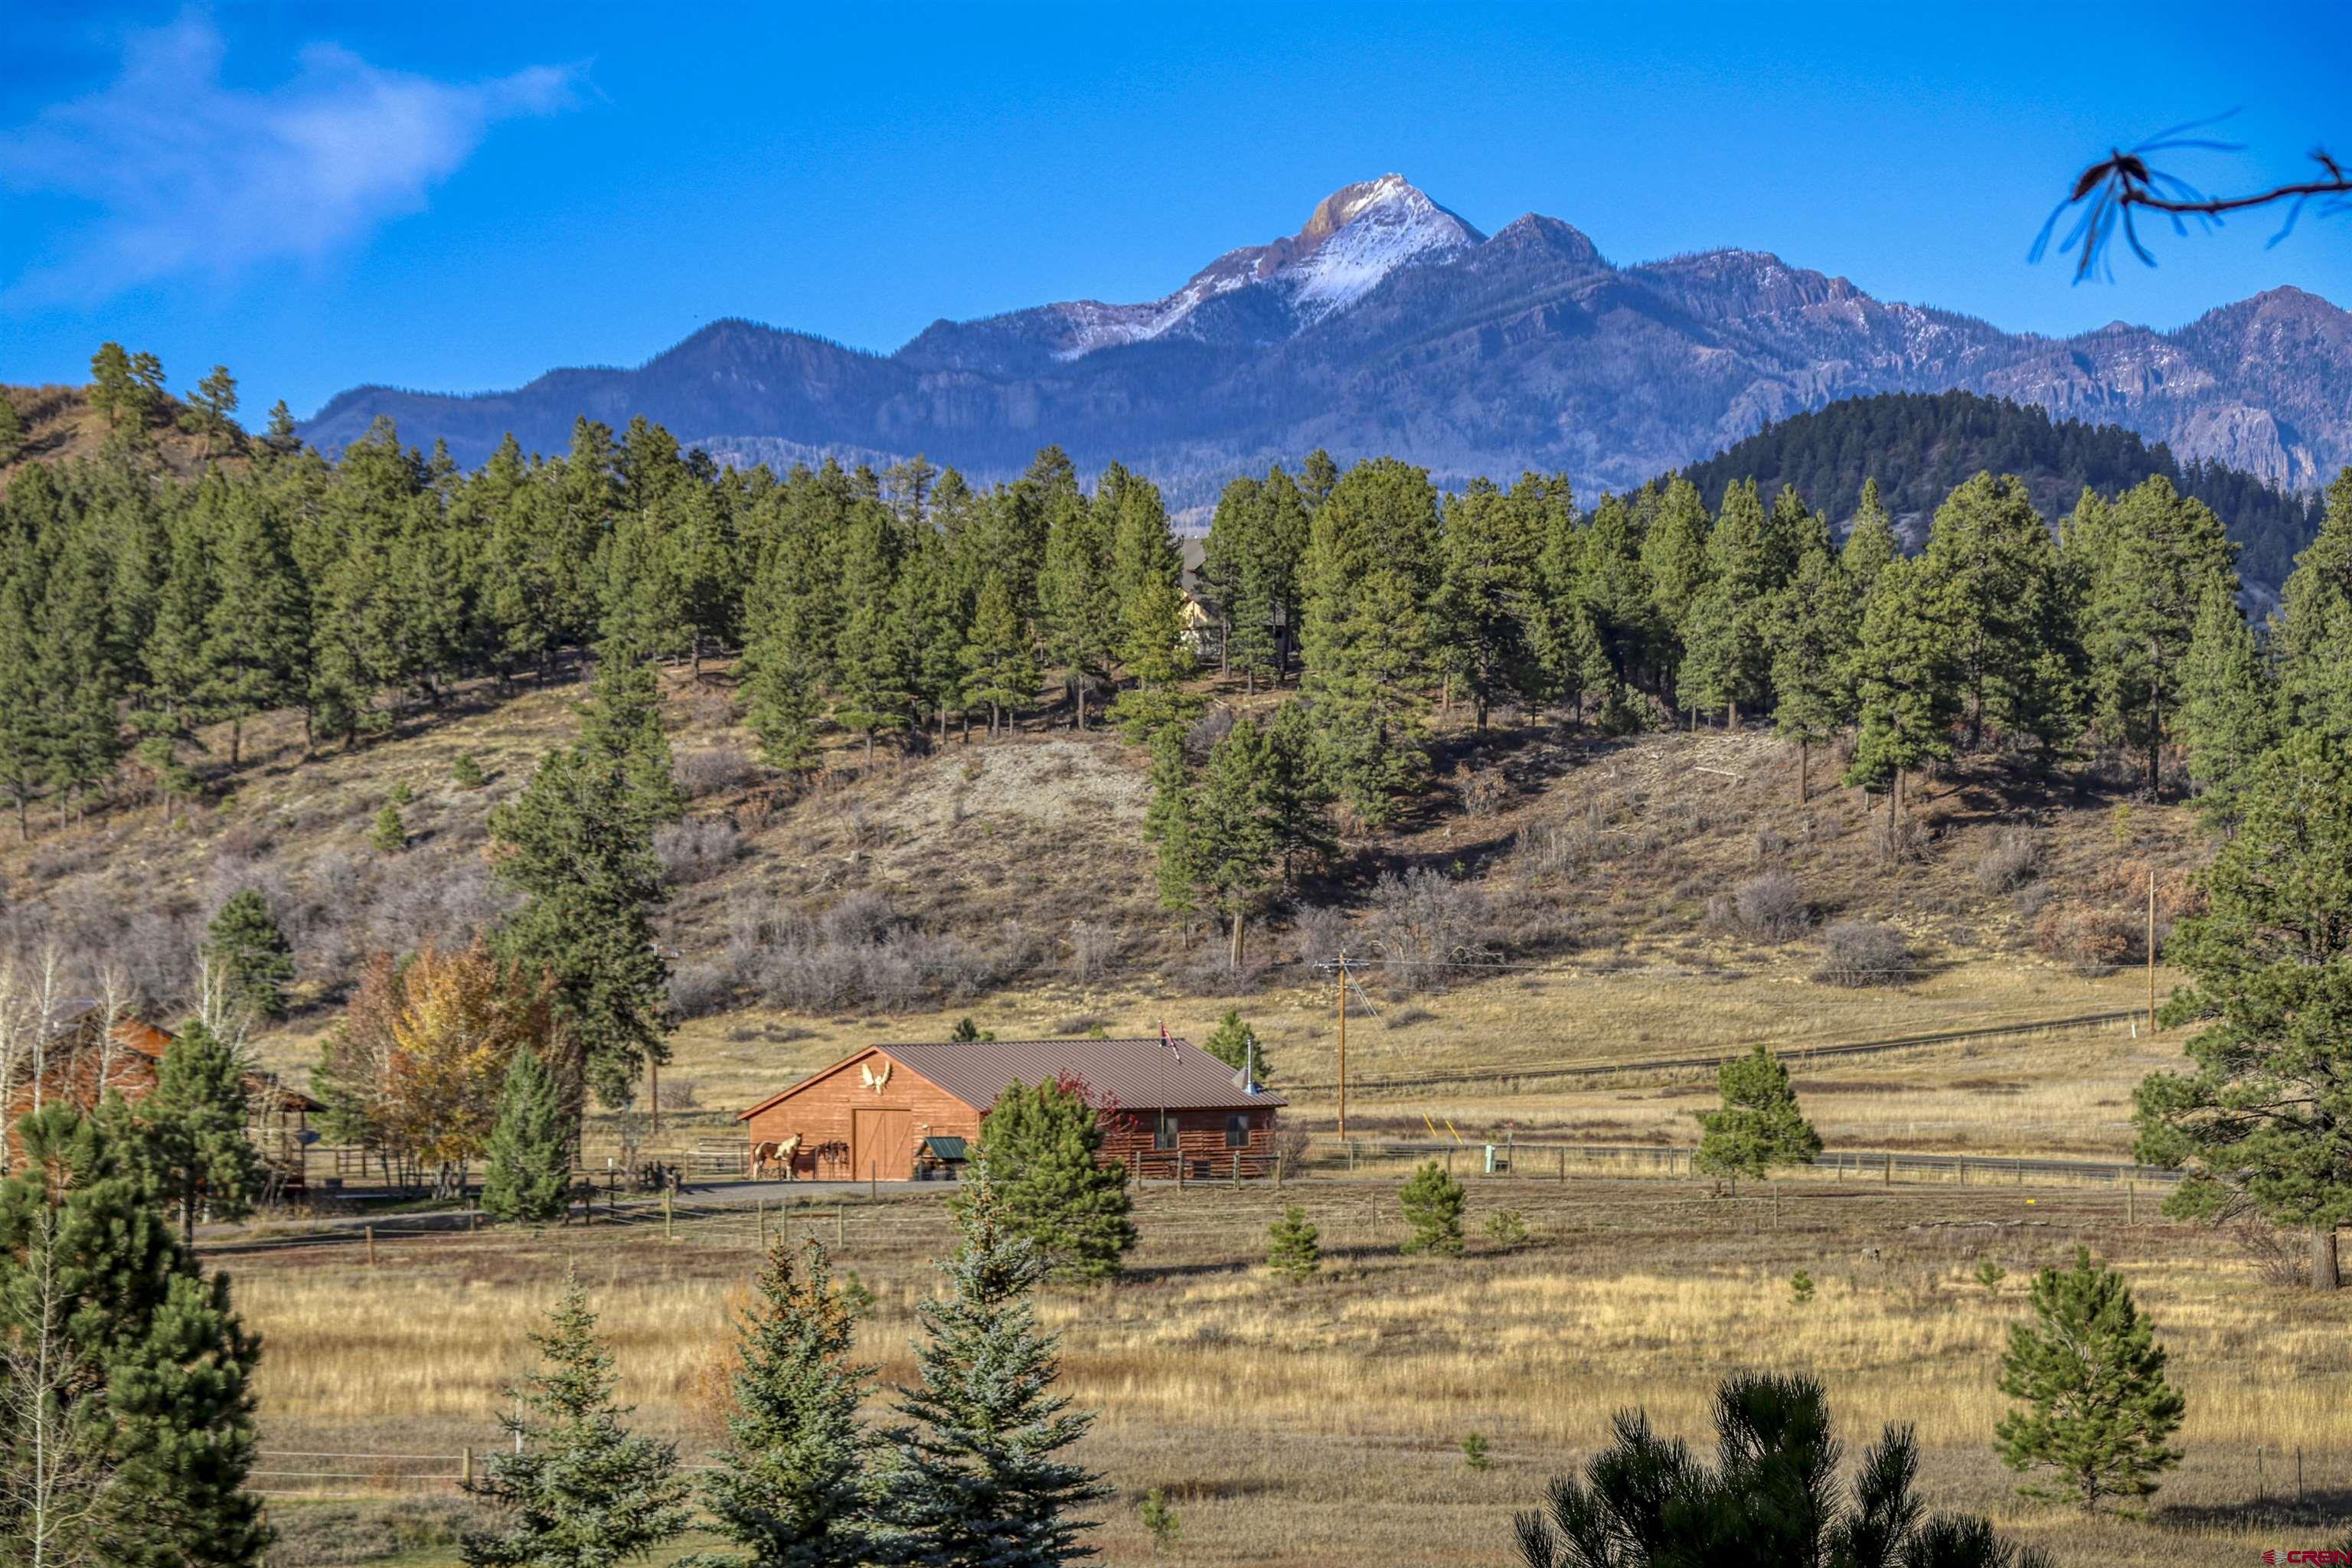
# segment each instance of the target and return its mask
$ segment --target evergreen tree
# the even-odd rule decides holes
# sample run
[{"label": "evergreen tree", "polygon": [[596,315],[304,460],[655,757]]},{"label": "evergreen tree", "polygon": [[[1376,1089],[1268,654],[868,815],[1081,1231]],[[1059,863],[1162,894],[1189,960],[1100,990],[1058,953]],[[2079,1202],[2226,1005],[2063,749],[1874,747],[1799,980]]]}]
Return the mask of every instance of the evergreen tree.
[{"label": "evergreen tree", "polygon": [[1213,748],[1202,778],[1191,791],[1186,812],[1185,848],[1196,884],[1205,902],[1230,922],[1230,963],[1237,967],[1244,962],[1246,922],[1265,900],[1280,844],[1265,794],[1266,742],[1255,722],[1238,721]]},{"label": "evergreen tree", "polygon": [[466,1568],[616,1568],[673,1540],[691,1523],[689,1483],[677,1472],[675,1445],[630,1433],[623,1423],[632,1411],[614,1403],[615,1380],[610,1352],[596,1333],[596,1320],[576,1279],[569,1276],[545,1331],[531,1335],[543,1367],[513,1391],[516,1408],[499,1420],[514,1439],[513,1452],[495,1451],[487,1458],[486,1474],[468,1488],[499,1511],[504,1529],[467,1534],[459,1550]]},{"label": "evergreen tree", "polygon": [[2150,793],[2161,790],[2160,757],[2179,705],[2182,667],[2207,585],[2221,580],[2234,595],[2238,586],[2231,563],[2235,552],[2218,519],[2203,503],[2179,494],[2169,480],[2158,475],[2124,495],[2115,505],[2110,551],[2090,586],[2087,624],[2094,628],[2089,648],[2095,709],[2103,735],[2144,753]]},{"label": "evergreen tree", "polygon": [[2201,816],[2210,826],[2227,827],[2235,822],[2238,798],[2257,761],[2278,741],[2277,695],[2265,670],[2252,634],[2225,580],[2217,577],[2207,584],[2182,668],[2179,727]]},{"label": "evergreen tree", "polygon": [[514,1052],[500,1096],[498,1115],[488,1143],[486,1172],[480,1203],[482,1212],[493,1219],[534,1224],[562,1218],[568,1206],[572,1129],[558,1085],[536,1052],[524,1047]]},{"label": "evergreen tree", "polygon": [[56,1561],[94,1563],[108,1568],[257,1568],[271,1539],[259,1499],[244,1489],[255,1457],[254,1379],[261,1347],[236,1315],[226,1276],[205,1277],[155,1205],[152,1190],[121,1144],[124,1114],[117,1099],[101,1117],[84,1118],[70,1104],[56,1100],[19,1121],[14,1148],[21,1162],[0,1190],[0,1349],[6,1351],[9,1415],[30,1422],[0,1445],[0,1558],[33,1563],[40,1542]]},{"label": "evergreen tree", "polygon": [[1717,1069],[1721,1109],[1696,1114],[1704,1133],[1693,1162],[1694,1169],[1736,1181],[1740,1175],[1762,1181],[1777,1164],[1809,1164],[1822,1151],[1822,1141],[1800,1109],[1785,1067],[1760,1043],[1747,1056],[1725,1061]]},{"label": "evergreen tree", "polygon": [[203,437],[203,456],[211,456],[215,441],[225,445],[231,441],[237,431],[234,417],[239,401],[235,379],[226,365],[215,364],[208,374],[201,380],[187,399],[188,406],[181,420],[183,429]]},{"label": "evergreen tree", "polygon": [[215,591],[204,613],[199,662],[204,676],[196,697],[205,710],[231,721],[230,767],[239,764],[243,725],[251,716],[296,702],[303,688],[312,639],[307,596],[276,509],[253,487],[245,487],[233,498],[214,543],[218,554]]},{"label": "evergreen tree", "polygon": [[1532,698],[1539,689],[1539,668],[1530,637],[1538,583],[1537,560],[1541,541],[1539,515],[1481,479],[1445,506],[1441,541],[1441,576],[1433,605],[1436,636],[1445,648],[1448,678],[1461,679],[1473,704],[1475,728],[1484,732],[1491,707],[1500,700]]},{"label": "evergreen tree", "polygon": [[1890,794],[1890,822],[1899,820],[1905,775],[1951,755],[1950,727],[1960,707],[1939,593],[1927,563],[1896,559],[1880,572],[1864,607],[1854,658],[1858,732],[1845,783]]},{"label": "evergreen tree", "polygon": [[1152,739],[1151,798],[1146,813],[1143,831],[1156,847],[1155,877],[1160,907],[1170,913],[1189,916],[1199,908],[1199,858],[1192,836],[1192,787],[1184,751],[1184,731],[1172,724],[1159,731]]},{"label": "evergreen tree", "polygon": [[1284,889],[1296,887],[1301,862],[1324,862],[1339,849],[1329,816],[1332,795],[1318,765],[1313,721],[1304,702],[1287,701],[1264,722],[1257,773],[1260,797]]},{"label": "evergreen tree", "polygon": [[1252,1026],[1243,1020],[1238,1008],[1229,1008],[1202,1045],[1203,1051],[1238,1072],[1247,1068],[1254,1081],[1261,1085],[1270,1085],[1272,1078],[1264,1044]]},{"label": "evergreen tree", "polygon": [[1181,595],[1172,584],[1154,574],[1128,598],[1124,636],[1120,647],[1120,663],[1137,686],[1118,698],[1115,715],[1132,739],[1147,737],[1160,727],[1182,720],[1198,706],[1186,700],[1177,686],[1195,672],[1191,651],[1184,641]]},{"label": "evergreen tree", "polygon": [[0,393],[0,463],[13,462],[22,449],[27,435],[27,427],[22,415],[9,395]]},{"label": "evergreen tree", "polygon": [[1412,1234],[1399,1250],[1408,1254],[1426,1252],[1445,1256],[1459,1256],[1464,1248],[1462,1216],[1466,1196],[1464,1187],[1434,1159],[1421,1165],[1404,1185],[1400,1195],[1402,1210]]},{"label": "evergreen tree", "polygon": [[961,698],[966,705],[987,709],[992,737],[1009,725],[1013,716],[1035,699],[1040,676],[1034,641],[1015,613],[1012,592],[1003,573],[991,570],[979,593],[961,657],[967,674]]},{"label": "evergreen tree", "polygon": [[370,837],[371,847],[383,854],[396,854],[407,848],[408,837],[403,817],[396,804],[387,801],[376,816]]},{"label": "evergreen tree", "polygon": [[1936,513],[1925,560],[1940,597],[1943,625],[1972,746],[1979,745],[1989,726],[2035,736],[2047,748],[2071,736],[2075,705],[2069,679],[2068,621],[2058,611],[2062,591],[2057,557],[2046,522],[2034,509],[2021,479],[1979,473],[1955,489]]},{"label": "evergreen tree", "polygon": [[87,393],[88,405],[106,416],[110,429],[118,427],[128,418],[135,424],[143,416],[144,407],[132,370],[131,358],[120,343],[110,341],[101,344],[91,361],[92,379]]},{"label": "evergreen tree", "polygon": [[1874,477],[1864,479],[1857,509],[1841,552],[1840,563],[1857,605],[1866,601],[1880,573],[1902,552]]},{"label": "evergreen tree", "polygon": [[1739,708],[1760,706],[1768,691],[1769,646],[1763,633],[1763,620],[1776,583],[1763,507],[1752,483],[1729,487],[1706,549],[1706,584],[1690,605],[1684,638],[1685,646],[1676,688],[1682,705],[1703,711],[1724,710],[1727,724],[1737,726]]},{"label": "evergreen tree", "polygon": [[1277,1277],[1295,1284],[1312,1279],[1320,1270],[1319,1232],[1299,1205],[1286,1205],[1280,1218],[1269,1226],[1268,1268]]},{"label": "evergreen tree", "polygon": [[286,402],[281,398],[268,411],[266,430],[259,444],[267,455],[276,458],[295,456],[301,448],[297,424]]},{"label": "evergreen tree", "polygon": [[249,1215],[264,1186],[264,1168],[248,1133],[249,1106],[244,1068],[236,1051],[201,1021],[191,1019],[167,1047],[159,1064],[154,1089],[137,1103],[131,1122],[138,1134],[127,1152],[145,1171],[156,1193],[179,1216],[184,1244],[193,1245],[194,1226],[200,1212],[215,1220],[234,1220]]},{"label": "evergreen tree", "polygon": [[789,1245],[779,1237],[752,1283],[754,1300],[735,1324],[740,1366],[731,1378],[727,1441],[700,1489],[717,1535],[733,1550],[697,1552],[690,1568],[863,1568],[885,1556],[866,1472],[875,1440],[860,1425],[860,1407],[874,1372],[854,1360],[857,1306],[833,1277],[829,1253],[814,1237],[803,1244],[803,1266],[796,1271]]},{"label": "evergreen tree", "polygon": [[1656,622],[1670,647],[1662,673],[1671,681],[1690,628],[1693,607],[1707,581],[1706,552],[1713,524],[1699,491],[1687,479],[1678,478],[1669,482],[1660,500],[1655,520],[1641,540],[1640,559]]},{"label": "evergreen tree", "polygon": [[652,815],[641,798],[630,758],[584,745],[547,756],[520,796],[490,814],[498,876],[528,897],[500,937],[509,957],[553,977],[564,1057],[553,1067],[567,1110],[575,1112],[588,1086],[609,1106],[626,1104],[639,1071],[667,1058],[669,970],[657,944],[653,916],[667,897],[661,868],[652,849]]},{"label": "evergreen tree", "polygon": [[271,1021],[283,1017],[287,1009],[286,989],[295,977],[290,945],[270,911],[266,897],[257,889],[245,889],[226,899],[207,926],[203,954],[218,977],[228,1005],[249,1018]]},{"label": "evergreen tree", "polygon": [[1589,1460],[1583,1479],[1554,1478],[1545,1510],[1519,1514],[1514,1521],[1523,1568],[1656,1568],[1729,1560],[1765,1568],[2050,1568],[2045,1554],[2000,1540],[1982,1518],[1927,1515],[1914,1493],[1918,1448],[1912,1426],[1889,1425],[1855,1467],[1849,1500],[1840,1495],[1841,1452],[1822,1385],[1813,1378],[1742,1373],[1725,1380],[1714,1401],[1718,1459],[1711,1471],[1682,1441],[1656,1437],[1646,1412],[1636,1409],[1616,1416],[1613,1443]]},{"label": "evergreen tree", "polygon": [[2192,984],[2174,995],[2163,1016],[2171,1023],[2203,1022],[2186,1047],[2195,1070],[2151,1075],[2135,1096],[2138,1160],[2193,1172],[2165,1201],[2168,1214],[2213,1218],[2243,1203],[2274,1225],[2310,1232],[2314,1287],[2333,1290],[2338,1284],[2336,1230],[2352,1218],[2352,1035],[2343,1025],[2352,1015],[2352,755],[2316,731],[2301,731],[2260,760],[2241,798],[2240,827],[2198,879],[2205,904],[2175,931],[2165,956],[2189,972]]},{"label": "evergreen tree", "polygon": [[1087,1281],[1109,1279],[1118,1271],[1121,1257],[1135,1242],[1128,1171],[1123,1162],[1101,1163],[1097,1157],[1105,1136],[1100,1116],[1079,1084],[1046,1080],[1026,1089],[1017,1081],[1007,1086],[982,1121],[980,1143],[991,1171],[998,1221],[1013,1235],[1027,1240],[1055,1279]]},{"label": "evergreen tree", "polygon": [[2052,1500],[2069,1499],[2089,1511],[2109,1500],[2137,1501],[2157,1490],[2157,1476],[2179,1464],[2181,1451],[2166,1446],[2184,1417],[2186,1399],[2164,1376],[2167,1357],[2118,1272],[2094,1262],[2087,1248],[2078,1247],[2072,1269],[2042,1268],[2030,1287],[2035,1322],[2012,1324],[2000,1379],[2000,1392],[2025,1404],[2000,1419],[1995,1429],[2004,1464],[2016,1470],[2046,1468],[2055,1472],[2051,1489],[2025,1488],[2026,1495]]},{"label": "evergreen tree", "polygon": [[1075,493],[1056,492],[1050,504],[1050,523],[1042,574],[1038,581],[1039,614],[1048,661],[1062,667],[1075,698],[1076,727],[1085,729],[1088,693],[1107,679],[1122,636],[1121,605],[1111,561],[1106,510],[1090,506]]},{"label": "evergreen tree", "polygon": [[1423,771],[1422,682],[1432,673],[1430,601],[1439,578],[1437,495],[1424,470],[1388,458],[1357,464],[1338,480],[1314,513],[1309,545],[1301,574],[1304,676],[1329,782],[1362,821],[1376,826],[1391,819]]},{"label": "evergreen tree", "polygon": [[676,780],[674,759],[663,721],[664,699],[659,677],[651,662],[607,656],[600,659],[590,699],[582,709],[577,751],[585,758],[606,760],[619,766],[628,777],[631,808],[649,825],[679,821],[684,816],[685,798]]},{"label": "evergreen tree", "polygon": [[2278,627],[2284,701],[2295,725],[2317,729],[2339,739],[2352,739],[2352,467],[2347,467],[2326,489],[2324,517],[2315,539],[2297,556],[2295,569],[2286,581]]},{"label": "evergreen tree", "polygon": [[919,1386],[901,1389],[896,1408],[906,1421],[887,1436],[896,1463],[887,1494],[887,1520],[896,1533],[891,1560],[912,1568],[963,1568],[984,1563],[1008,1568],[1053,1568],[1094,1555],[1078,1539],[1095,1521],[1071,1517],[1076,1510],[1111,1495],[1092,1473],[1059,1455],[1084,1436],[1093,1417],[1068,1410],[1068,1397],[1056,1393],[1058,1340],[1038,1329],[1032,1298],[1043,1266],[1034,1247],[1009,1221],[984,1152],[969,1169],[959,1217],[962,1244],[945,1266],[951,1291],[917,1308],[925,1334],[917,1349]]},{"label": "evergreen tree", "polygon": [[675,521],[664,504],[657,502],[643,510],[622,512],[601,544],[596,573],[600,610],[598,633],[600,653],[607,660],[631,663],[667,657],[685,649],[689,640],[687,601]]},{"label": "evergreen tree", "polygon": [[860,504],[845,542],[842,562],[843,621],[834,647],[835,700],[833,717],[842,727],[864,737],[866,759],[872,761],[877,734],[908,730],[916,697],[911,689],[911,661],[895,595],[899,560],[894,521],[878,503]]},{"label": "evergreen tree", "polygon": [[1775,599],[1766,628],[1770,644],[1776,731],[1800,746],[1800,805],[1810,799],[1810,748],[1833,740],[1852,715],[1853,662],[1856,635],[1855,606],[1836,562],[1824,549],[1809,550],[1789,584]]}]

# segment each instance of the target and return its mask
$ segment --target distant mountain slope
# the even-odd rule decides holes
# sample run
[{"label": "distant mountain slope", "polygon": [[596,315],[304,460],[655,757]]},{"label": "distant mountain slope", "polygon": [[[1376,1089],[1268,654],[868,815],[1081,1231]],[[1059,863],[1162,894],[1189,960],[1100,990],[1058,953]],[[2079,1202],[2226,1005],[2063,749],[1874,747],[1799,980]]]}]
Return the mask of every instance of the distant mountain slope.
[{"label": "distant mountain slope", "polygon": [[362,386],[331,399],[303,433],[332,452],[388,415],[414,442],[445,437],[461,462],[478,463],[509,429],[531,449],[558,449],[580,414],[618,425],[641,413],[710,450],[751,451],[772,440],[812,451],[921,452],[984,479],[1016,471],[1039,444],[1057,441],[1089,469],[1116,458],[1154,474],[1179,507],[1206,504],[1231,474],[1325,445],[1339,457],[1400,454],[1448,481],[1531,468],[1569,472],[1585,490],[1622,487],[1719,450],[1772,422],[1844,398],[1890,392],[1973,391],[2137,431],[2189,461],[2214,459],[2291,489],[2313,489],[2352,458],[2352,316],[2312,294],[2284,288],[2225,307],[2169,334],[2119,323],[2068,341],[2011,333],[1966,316],[1874,299],[1847,281],[1748,250],[1721,250],[1618,268],[1570,225],[1529,214],[1487,237],[1393,174],[1332,193],[1297,234],[1226,252],[1162,299],[1131,304],[1066,300],[968,322],[938,321],[887,357],[738,320],[717,322],[635,370],[560,370],[513,392],[458,397]]},{"label": "distant mountain slope", "polygon": [[2254,477],[2210,461],[2180,465],[2162,443],[2151,447],[2132,431],[2074,419],[2054,419],[2043,409],[1958,391],[1934,395],[1893,394],[1845,400],[1778,422],[1708,459],[1681,470],[1713,505],[1727,484],[1753,477],[1768,498],[1787,483],[1842,525],[1855,510],[1864,479],[1876,478],[1887,510],[1920,535],[1934,510],[1955,486],[1979,470],[2018,475],[2027,482],[2038,509],[2053,521],[2071,509],[2084,487],[2110,494],[2160,473],[2212,507],[2242,546],[2238,569],[2248,584],[2275,592],[2317,530],[2322,510],[2317,497],[2283,493]]}]

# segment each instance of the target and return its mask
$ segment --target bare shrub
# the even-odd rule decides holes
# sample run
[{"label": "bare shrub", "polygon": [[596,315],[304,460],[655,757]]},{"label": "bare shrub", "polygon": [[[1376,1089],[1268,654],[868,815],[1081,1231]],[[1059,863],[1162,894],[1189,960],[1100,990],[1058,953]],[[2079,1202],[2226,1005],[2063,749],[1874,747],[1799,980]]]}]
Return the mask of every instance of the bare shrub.
[{"label": "bare shrub", "polygon": [[661,1099],[664,1109],[685,1110],[698,1109],[701,1104],[698,1081],[690,1078],[679,1078],[665,1082],[661,1089]]},{"label": "bare shrub", "polygon": [[670,882],[684,883],[713,875],[748,850],[734,822],[727,818],[699,817],[656,827],[653,848]]},{"label": "bare shrub", "polygon": [[1073,981],[1081,984],[1094,984],[1109,973],[1117,958],[1120,944],[1118,933],[1105,922],[1080,920],[1070,926],[1068,973]]},{"label": "bare shrub", "polygon": [[1080,1037],[1087,1036],[1098,1029],[1106,1029],[1111,1020],[1090,1013],[1081,1013],[1055,1020],[1049,1026],[1051,1035],[1056,1037]]},{"label": "bare shrub", "polygon": [[1755,838],[1755,856],[1759,864],[1769,865],[1787,859],[1791,848],[1791,843],[1787,835],[1772,828],[1758,830]]},{"label": "bare shrub", "polygon": [[2047,883],[2037,879],[2027,883],[2017,889],[2011,900],[2012,905],[2018,915],[2026,920],[2035,920],[2050,905],[2055,896]]},{"label": "bare shrub", "polygon": [[1263,987],[1267,973],[1266,966],[1257,960],[1247,959],[1238,967],[1232,963],[1227,943],[1215,940],[1196,943],[1177,963],[1163,971],[1163,978],[1185,994],[1202,997],[1227,998],[1252,995]]},{"label": "bare shrub", "polygon": [[1035,938],[1017,922],[1006,922],[991,946],[919,929],[898,916],[887,899],[877,892],[854,891],[814,918],[796,911],[770,915],[739,910],[731,916],[723,968],[739,984],[773,1005],[811,1013],[866,1006],[894,1012],[929,1002],[969,997],[1010,983],[1033,969],[1038,957]]},{"label": "bare shrub", "polygon": [[2011,828],[2003,830],[1979,855],[1972,870],[1978,885],[1986,894],[2003,894],[2021,886],[2035,877],[2043,857],[2042,837],[2028,829]]},{"label": "bare shrub", "polygon": [[1370,945],[1388,967],[1392,984],[1403,993],[1442,984],[1447,977],[1489,963],[1495,955],[1485,944],[1487,903],[1475,886],[1448,879],[1425,866],[1402,874],[1385,873],[1372,889],[1363,928]]},{"label": "bare shrub", "polygon": [[2124,963],[2144,959],[2145,941],[2142,921],[2129,914],[2113,909],[2090,909],[2061,904],[2045,909],[2035,925],[2034,942],[2037,950],[2087,974],[2103,974]]},{"label": "bare shrub", "polygon": [[1205,759],[1218,742],[1229,733],[1236,721],[1236,716],[1232,707],[1221,705],[1210,710],[1188,727],[1185,742],[1187,752],[1196,761]]},{"label": "bare shrub", "polygon": [[2276,1289],[2300,1289],[2308,1283],[2306,1254],[2297,1238],[2260,1219],[2249,1218],[2230,1226],[2230,1234],[2241,1252],[2252,1265],[2263,1283]]},{"label": "bare shrub", "polygon": [[1383,1026],[1390,1029],[1402,1028],[1417,1024],[1434,1021],[1438,1016],[1425,1008],[1411,1005],[1390,1010],[1382,1018]]},{"label": "bare shrub", "polygon": [[1509,793],[1508,778],[1499,767],[1488,766],[1471,772],[1461,785],[1460,795],[1465,814],[1475,819],[1489,819],[1497,813]]},{"label": "bare shrub", "polygon": [[689,801],[743,789],[759,781],[763,772],[740,745],[724,742],[678,754],[673,762],[673,775],[680,791]]},{"label": "bare shrub", "polygon": [[1327,962],[1336,957],[1345,947],[1349,927],[1345,911],[1334,906],[1300,904],[1293,907],[1292,924],[1301,961],[1310,963]]},{"label": "bare shrub", "polygon": [[1852,987],[1899,984],[1909,978],[1913,966],[1908,941],[1899,930],[1883,922],[1867,920],[1849,920],[1833,922],[1823,933],[1824,963],[1813,978],[1824,984]]},{"label": "bare shrub", "polygon": [[1811,913],[1794,874],[1785,869],[1771,869],[1744,881],[1727,898],[1710,901],[1709,922],[1759,942],[1784,942],[1800,934],[1811,924]]},{"label": "bare shrub", "polygon": [[729,1010],[734,1005],[737,990],[737,977],[733,966],[722,961],[681,964],[672,972],[669,988],[670,1005],[678,1017],[686,1019],[698,1018]]}]

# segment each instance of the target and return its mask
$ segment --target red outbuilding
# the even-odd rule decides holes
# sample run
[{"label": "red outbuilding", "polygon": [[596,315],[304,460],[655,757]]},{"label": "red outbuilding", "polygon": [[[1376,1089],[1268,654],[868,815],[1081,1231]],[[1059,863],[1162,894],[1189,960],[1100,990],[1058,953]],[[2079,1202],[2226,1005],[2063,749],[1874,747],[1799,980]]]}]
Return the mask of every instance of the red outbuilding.
[{"label": "red outbuilding", "polygon": [[1123,1160],[1139,1176],[1177,1177],[1199,1177],[1264,1174],[1271,1166],[1276,1112],[1285,1100],[1181,1039],[1135,1038],[961,1042],[873,1046],[860,1049],[743,1111],[753,1172],[823,1179],[904,1180],[954,1167],[980,1132],[982,1119],[1009,1084],[1075,1079],[1104,1112],[1108,1129],[1100,1157]]}]

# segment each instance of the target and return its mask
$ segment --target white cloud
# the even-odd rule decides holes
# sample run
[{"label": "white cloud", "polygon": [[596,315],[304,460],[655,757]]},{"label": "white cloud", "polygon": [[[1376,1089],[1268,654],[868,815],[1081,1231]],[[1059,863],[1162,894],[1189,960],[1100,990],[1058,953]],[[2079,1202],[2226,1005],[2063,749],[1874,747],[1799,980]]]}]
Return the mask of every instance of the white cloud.
[{"label": "white cloud", "polygon": [[485,82],[449,82],[374,67],[336,45],[308,47],[291,80],[262,92],[231,89],[220,80],[225,43],[208,17],[194,13],[129,40],[120,77],[102,90],[45,109],[26,126],[0,133],[0,187],[79,197],[97,209],[87,224],[59,236],[53,253],[7,288],[18,299],[102,298],[129,286],[193,271],[230,277],[261,261],[315,258],[362,241],[389,220],[424,209],[430,190],[462,166],[498,121],[558,111],[576,102],[583,81],[578,67],[536,67]]}]

